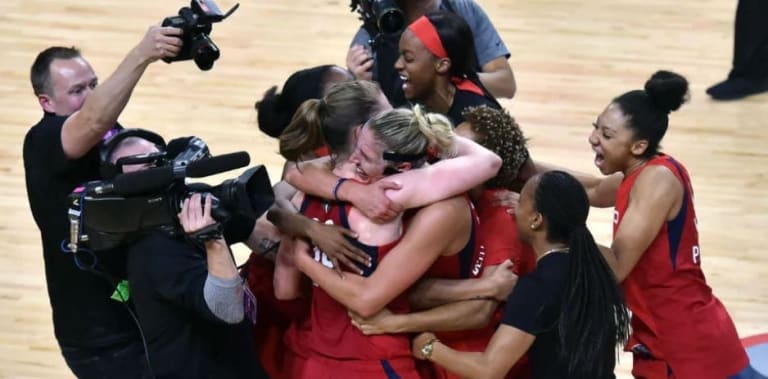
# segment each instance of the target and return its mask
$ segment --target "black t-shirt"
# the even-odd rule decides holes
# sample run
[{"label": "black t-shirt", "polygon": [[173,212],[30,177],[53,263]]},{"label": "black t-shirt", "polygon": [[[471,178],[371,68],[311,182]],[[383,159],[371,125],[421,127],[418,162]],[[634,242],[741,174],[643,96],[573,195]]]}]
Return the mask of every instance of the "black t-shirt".
[{"label": "black t-shirt", "polygon": [[446,115],[454,125],[454,127],[458,127],[464,120],[462,113],[464,110],[470,107],[485,105],[491,108],[497,109],[501,109],[499,104],[495,101],[487,96],[480,95],[473,92],[456,88],[456,90],[453,101]]},{"label": "black t-shirt", "polygon": [[[567,368],[562,363],[557,361],[560,351],[558,323],[561,312],[562,300],[566,287],[571,254],[566,253],[552,253],[541,258],[534,271],[520,279],[513,292],[508,298],[503,318],[503,323],[535,336],[536,338],[528,353],[533,379],[601,379],[594,376],[587,378],[575,378],[567,376]],[[615,378],[612,373],[615,366],[614,354],[603,358],[606,372],[610,373],[606,378]]]},{"label": "black t-shirt", "polygon": [[[27,193],[31,210],[36,223],[41,232],[48,292],[53,312],[54,331],[61,345],[76,347],[97,347],[129,341],[138,342],[136,328],[123,304],[110,299],[115,287],[104,278],[76,267],[72,254],[61,252],[62,243],[69,240],[67,211],[69,207],[68,196],[75,187],[87,181],[99,179],[99,159],[98,148],[93,148],[84,156],[78,159],[68,159],[63,150],[61,139],[62,128],[66,117],[46,113],[40,121],[28,131],[24,140],[23,153]],[[97,255],[101,266],[109,268],[119,276],[120,267],[124,267],[124,256],[119,252],[104,252]]]},{"label": "black t-shirt", "polygon": [[133,301],[148,344],[149,355],[154,372],[158,378],[176,377],[181,378],[245,378],[264,377],[253,354],[251,327],[247,320],[235,325],[229,325],[215,317],[205,303],[203,289],[207,274],[207,264],[204,250],[187,241],[184,237],[174,238],[159,232],[150,232],[128,248],[128,278],[131,288]]}]

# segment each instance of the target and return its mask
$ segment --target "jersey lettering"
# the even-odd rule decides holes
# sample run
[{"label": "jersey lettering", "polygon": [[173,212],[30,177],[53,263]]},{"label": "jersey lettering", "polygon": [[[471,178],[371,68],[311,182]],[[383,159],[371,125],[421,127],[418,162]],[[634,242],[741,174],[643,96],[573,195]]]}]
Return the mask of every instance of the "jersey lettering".
[{"label": "jersey lettering", "polygon": [[700,249],[698,245],[694,245],[692,248],[692,259],[694,264],[699,264],[700,262]]},{"label": "jersey lettering", "polygon": [[478,254],[478,256],[473,267],[472,271],[472,275],[475,277],[479,275],[482,269],[485,256],[485,247],[481,244]]},{"label": "jersey lettering", "polygon": [[[313,251],[314,259],[318,262],[322,264],[326,267],[333,269],[334,267],[333,263],[328,257],[326,253],[320,250],[318,246],[313,246]],[[334,225],[333,220],[328,219],[323,224],[330,225]],[[313,218],[314,221],[320,222],[320,220],[316,218]]]}]

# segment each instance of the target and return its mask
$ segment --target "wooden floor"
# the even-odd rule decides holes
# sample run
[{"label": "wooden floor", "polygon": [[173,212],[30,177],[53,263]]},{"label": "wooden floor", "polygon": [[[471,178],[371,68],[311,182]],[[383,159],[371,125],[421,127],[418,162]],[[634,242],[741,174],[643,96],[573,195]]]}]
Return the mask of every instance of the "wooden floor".
[{"label": "wooden floor", "polygon": [[[662,0],[479,0],[512,51],[511,63],[520,88],[515,100],[503,102],[523,126],[536,158],[595,173],[587,138],[593,120],[613,96],[638,87],[658,68],[672,69],[686,75],[691,82],[692,100],[673,116],[663,149],[688,165],[694,184],[703,255],[703,266],[711,286],[730,311],[742,337],[768,331],[768,256],[766,252],[768,221],[768,152],[768,96],[764,95],[737,102],[721,103],[710,101],[703,91],[707,86],[724,78],[730,67],[735,2],[731,0],[666,1]],[[40,240],[25,197],[22,157],[22,136],[42,115],[29,83],[29,67],[36,54],[49,45],[77,45],[104,81],[128,50],[140,40],[147,26],[175,13],[184,1],[127,2],[91,0],[63,1],[43,0],[6,0],[0,15],[0,42],[5,48],[0,64],[0,269],[0,378],[71,378],[55,343],[45,285]],[[150,128],[166,136],[195,135],[205,139],[215,154],[243,150],[250,152],[253,162],[267,165],[272,179],[278,178],[282,161],[276,153],[276,143],[258,132],[253,103],[270,85],[281,84],[292,71],[313,65],[344,62],[346,48],[358,23],[345,0],[283,0],[275,1],[244,1],[240,10],[225,22],[214,26],[213,38],[223,52],[213,71],[201,72],[190,62],[152,65],[147,71],[120,120],[125,126]],[[610,211],[595,211],[589,225],[600,242],[610,242]],[[622,356],[619,377],[628,377],[629,356]],[[233,6],[235,0],[219,0],[222,8]],[[212,178],[212,183],[237,174],[233,173]]]}]

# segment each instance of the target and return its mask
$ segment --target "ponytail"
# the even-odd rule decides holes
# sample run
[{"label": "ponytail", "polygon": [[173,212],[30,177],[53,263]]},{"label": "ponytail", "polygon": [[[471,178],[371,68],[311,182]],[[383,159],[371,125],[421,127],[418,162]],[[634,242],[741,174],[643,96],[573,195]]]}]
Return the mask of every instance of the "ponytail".
[{"label": "ponytail", "polygon": [[586,226],[589,210],[588,197],[582,185],[571,175],[561,171],[551,171],[541,175],[534,196],[535,209],[542,214],[546,222],[547,240],[553,243],[568,244],[570,261],[561,304],[561,315],[557,325],[560,338],[557,360],[568,369],[568,377],[605,377],[611,373],[604,371],[607,357],[616,357],[616,347],[627,342],[629,331],[629,315],[616,279]]},{"label": "ponytail", "polygon": [[624,303],[622,294],[615,277],[586,226],[582,224],[572,230],[569,240],[570,264],[567,281],[568,285],[562,300],[562,315],[559,323],[560,345],[560,359],[567,364],[569,376],[576,377],[606,377],[610,372],[604,372],[606,357],[616,355],[616,347],[627,342],[629,331],[629,315]]},{"label": "ponytail", "polygon": [[311,99],[305,101],[298,109],[287,128],[283,131],[279,138],[279,152],[286,160],[297,162],[301,160],[310,152],[324,145],[324,140],[322,130],[323,110],[323,106],[324,101],[320,99]]},{"label": "ponytail", "polygon": [[277,93],[277,86],[273,86],[266,91],[262,99],[255,103],[254,107],[257,112],[258,126],[261,131],[273,138],[278,138],[283,131],[290,120],[291,115],[282,110],[282,98],[281,94]]},{"label": "ponytail", "polygon": [[428,148],[433,147],[442,152],[451,150],[453,142],[453,127],[451,123],[445,116],[434,113],[424,113],[421,107],[417,105],[410,109],[395,109],[380,115],[371,120],[368,125],[378,138],[391,152],[408,155],[423,155],[423,158],[412,162],[414,167],[418,167],[426,161]]},{"label": "ponytail", "polygon": [[443,115],[438,113],[425,113],[421,106],[415,105],[413,108],[413,122],[420,132],[428,140],[428,146],[435,148],[440,152],[449,152],[453,144],[453,126],[449,119]]}]

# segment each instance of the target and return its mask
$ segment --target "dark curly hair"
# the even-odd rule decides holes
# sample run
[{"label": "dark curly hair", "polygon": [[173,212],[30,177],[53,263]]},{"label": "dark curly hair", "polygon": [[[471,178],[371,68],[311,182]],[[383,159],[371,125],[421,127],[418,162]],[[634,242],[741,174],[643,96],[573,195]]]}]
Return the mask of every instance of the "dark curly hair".
[{"label": "dark curly hair", "polygon": [[512,116],[506,111],[482,105],[477,107],[469,107],[462,112],[465,121],[469,123],[472,131],[476,135],[477,143],[497,154],[502,160],[502,165],[496,176],[488,180],[484,185],[488,188],[504,188],[511,189],[520,169],[529,156],[526,146],[526,140],[521,129]]}]

